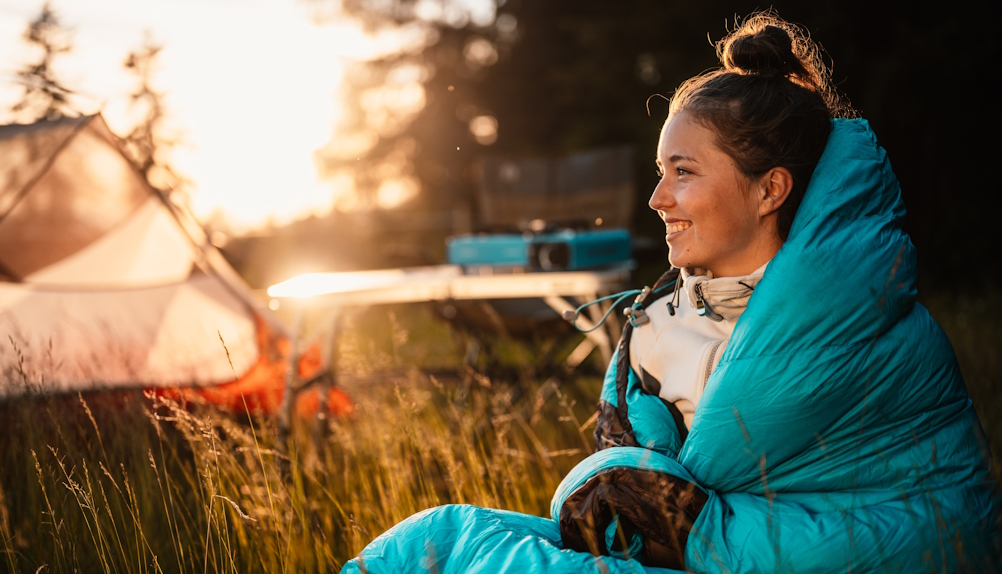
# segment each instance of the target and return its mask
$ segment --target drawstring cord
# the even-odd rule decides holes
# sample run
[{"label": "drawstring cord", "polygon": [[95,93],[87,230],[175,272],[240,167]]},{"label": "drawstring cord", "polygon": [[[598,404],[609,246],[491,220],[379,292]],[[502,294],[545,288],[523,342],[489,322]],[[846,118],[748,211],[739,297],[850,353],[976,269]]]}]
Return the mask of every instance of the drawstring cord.
[{"label": "drawstring cord", "polygon": [[[634,289],[621,292],[602,297],[579,306],[576,310],[565,310],[562,315],[563,319],[569,321],[579,332],[588,333],[601,327],[615,308],[623,301],[631,296],[635,296],[633,304],[622,311],[634,329],[651,321],[643,307],[645,301],[653,293],[661,293],[670,288],[677,290],[678,279],[654,290],[646,286],[642,289]],[[603,316],[594,326],[588,329],[583,329],[577,325],[577,319],[585,309],[591,306],[611,299],[615,299]],[[673,311],[671,304],[669,302],[669,310]]]},{"label": "drawstring cord", "polygon": [[[584,304],[580,306],[575,310],[565,310],[562,315],[564,319],[570,322],[579,331],[583,333],[587,333],[595,330],[601,327],[616,306],[629,297],[642,294],[643,290],[634,289],[606,296]],[[616,299],[598,322],[591,329],[583,329],[577,325],[577,320],[581,313],[588,307],[613,298]],[[633,322],[633,316],[630,317],[631,325]],[[627,307],[624,311],[631,310],[633,309]]]},{"label": "drawstring cord", "polygon": [[679,289],[681,285],[681,280],[680,282],[677,277],[674,282],[674,289],[672,299],[667,303],[667,307],[670,315],[674,316],[678,305]]}]

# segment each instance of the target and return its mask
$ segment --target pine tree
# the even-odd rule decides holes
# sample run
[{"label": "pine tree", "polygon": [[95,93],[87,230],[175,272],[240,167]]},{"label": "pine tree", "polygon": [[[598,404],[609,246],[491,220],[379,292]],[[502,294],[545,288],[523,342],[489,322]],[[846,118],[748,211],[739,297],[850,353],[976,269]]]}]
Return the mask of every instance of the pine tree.
[{"label": "pine tree", "polygon": [[38,16],[29,25],[22,38],[30,45],[39,48],[42,53],[41,59],[34,63],[29,63],[16,73],[16,82],[24,87],[24,94],[19,102],[13,106],[12,111],[21,118],[29,122],[40,120],[54,120],[62,117],[78,115],[69,101],[74,92],[65,86],[55,76],[52,63],[56,56],[73,50],[69,31],[63,27],[50,3],[46,2]]},{"label": "pine tree", "polygon": [[157,67],[158,56],[163,47],[152,40],[151,36],[147,34],[141,47],[128,54],[123,66],[137,77],[138,87],[130,96],[130,104],[133,110],[138,110],[141,117],[130,132],[123,137],[123,143],[126,153],[151,185],[157,189],[168,190],[178,188],[184,181],[166,161],[165,156],[178,140],[164,134],[166,115],[163,103],[164,94],[154,88],[152,79]]}]

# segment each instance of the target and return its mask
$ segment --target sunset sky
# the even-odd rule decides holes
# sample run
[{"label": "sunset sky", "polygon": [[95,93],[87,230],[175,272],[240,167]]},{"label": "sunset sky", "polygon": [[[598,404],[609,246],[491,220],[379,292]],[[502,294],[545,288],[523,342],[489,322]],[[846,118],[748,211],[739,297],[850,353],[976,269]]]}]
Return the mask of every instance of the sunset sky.
[{"label": "sunset sky", "polygon": [[[73,52],[58,57],[56,71],[66,86],[82,94],[76,105],[86,114],[102,110],[111,128],[121,134],[129,130],[128,95],[137,85],[122,65],[127,54],[141,46],[147,30],[162,49],[155,86],[165,93],[171,125],[186,143],[176,149],[171,162],[195,183],[191,196],[194,211],[203,220],[220,211],[236,229],[251,229],[271,221],[280,223],[311,213],[327,213],[338,198],[352,193],[350,179],[318,180],[313,152],[331,139],[339,119],[339,88],[346,63],[421,42],[419,34],[385,33],[377,37],[366,35],[358,24],[331,13],[334,3],[254,0],[58,0],[51,3],[61,22],[72,30]],[[21,39],[26,26],[41,10],[43,0],[0,0],[0,124],[13,121],[9,109],[19,98],[22,90],[14,82],[15,72],[27,62],[37,59]],[[490,20],[494,12],[482,2],[466,0],[476,18]]]}]

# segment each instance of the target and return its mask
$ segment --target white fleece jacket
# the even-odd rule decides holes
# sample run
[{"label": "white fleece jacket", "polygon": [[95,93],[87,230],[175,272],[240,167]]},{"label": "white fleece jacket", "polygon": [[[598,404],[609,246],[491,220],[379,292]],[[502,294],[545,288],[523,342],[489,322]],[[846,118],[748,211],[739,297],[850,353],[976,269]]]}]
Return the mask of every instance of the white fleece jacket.
[{"label": "white fleece jacket", "polygon": [[630,365],[643,380],[655,380],[660,389],[658,393],[661,398],[676,405],[682,414],[687,427],[691,427],[694,412],[709,377],[719,361],[738,319],[745,309],[752,292],[766,269],[767,263],[748,276],[715,278],[703,269],[683,269],[681,273],[682,288],[657,300],[646,309],[650,322],[635,328],[630,343]]}]

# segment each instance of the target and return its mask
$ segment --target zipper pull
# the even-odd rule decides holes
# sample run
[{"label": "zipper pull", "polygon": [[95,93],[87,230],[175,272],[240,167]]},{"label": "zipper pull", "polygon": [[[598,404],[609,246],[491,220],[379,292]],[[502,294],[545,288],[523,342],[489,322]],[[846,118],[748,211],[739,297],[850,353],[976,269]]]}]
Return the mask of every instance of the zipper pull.
[{"label": "zipper pull", "polygon": [[696,284],[694,287],[694,291],[696,298],[696,311],[699,316],[705,316],[707,312],[706,306],[703,297],[702,293],[701,284]]}]

